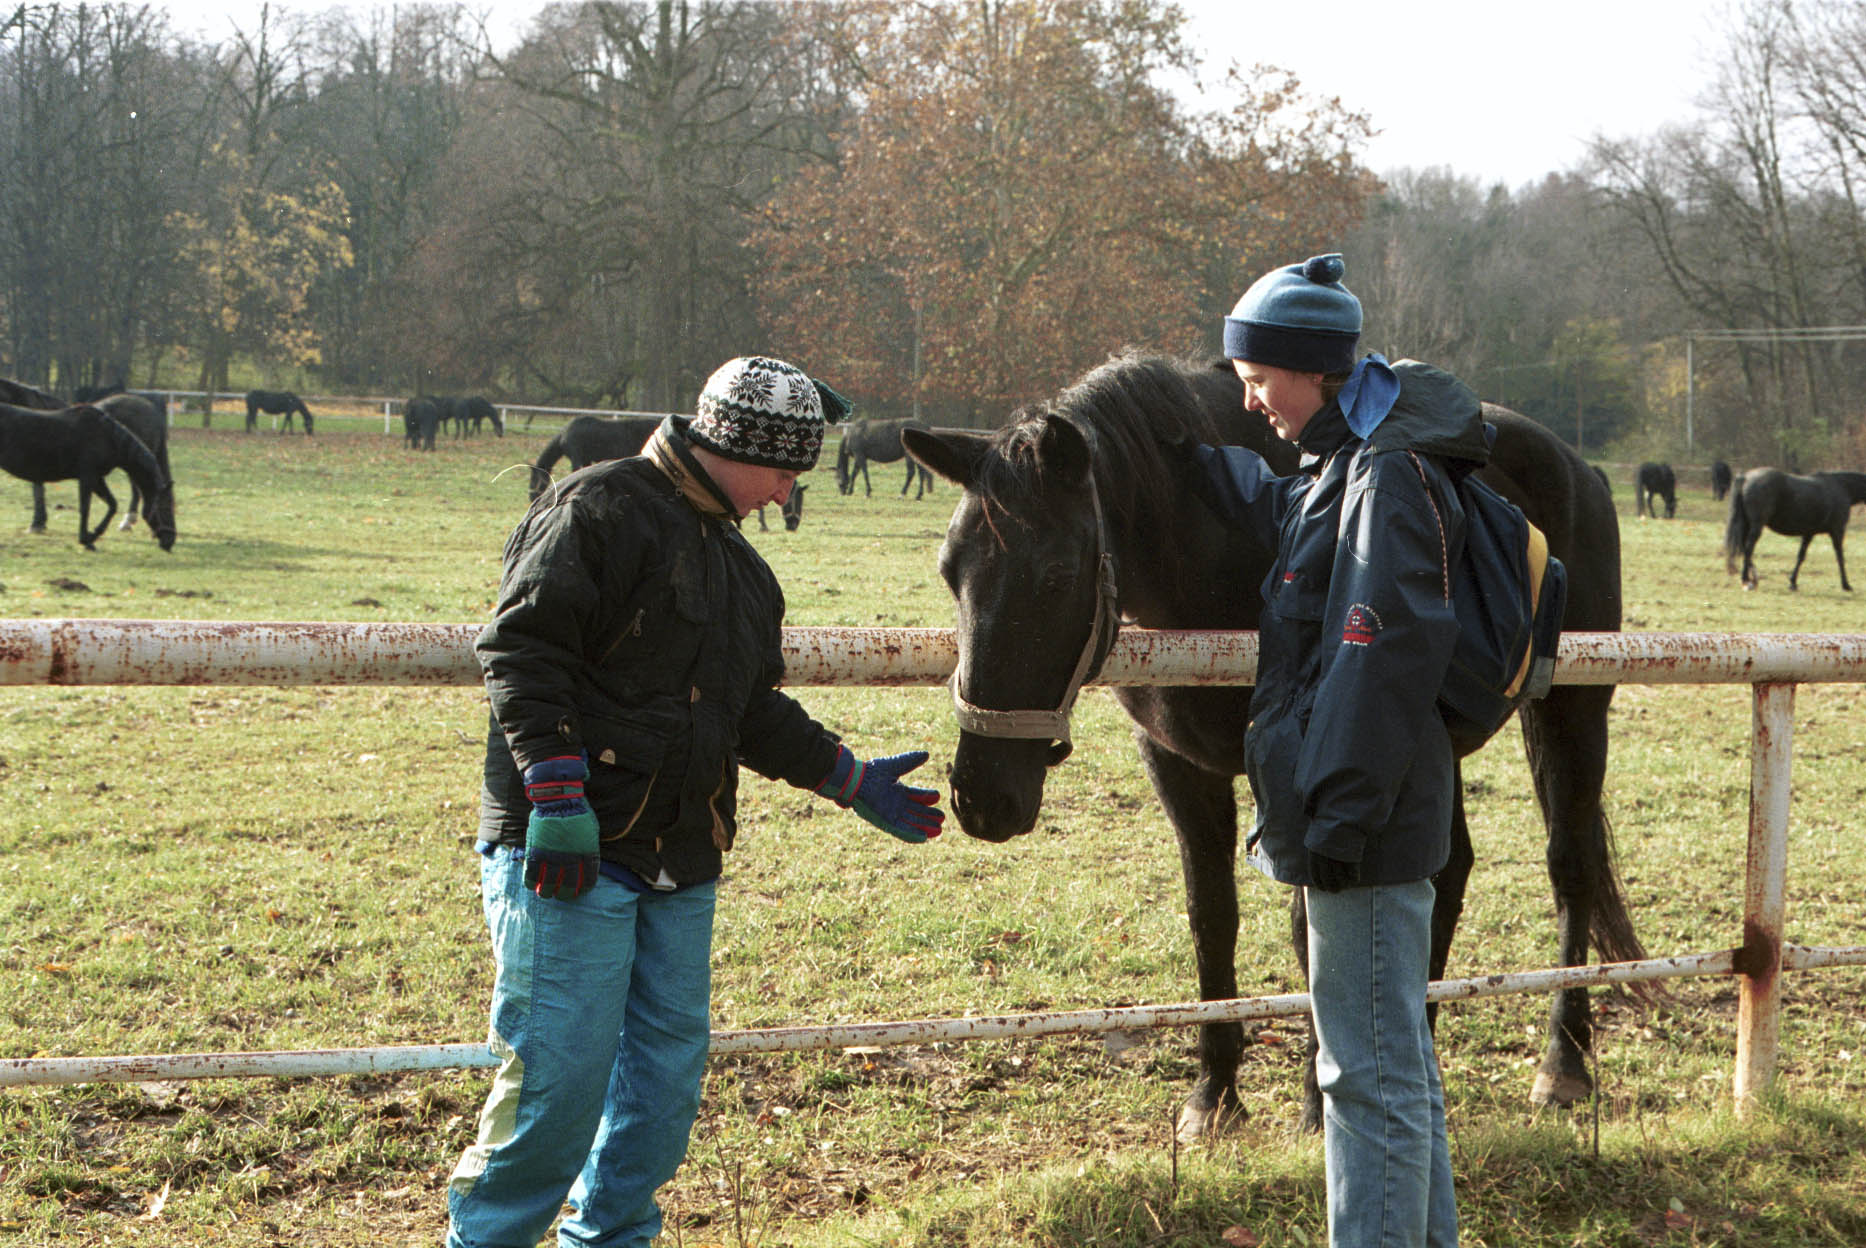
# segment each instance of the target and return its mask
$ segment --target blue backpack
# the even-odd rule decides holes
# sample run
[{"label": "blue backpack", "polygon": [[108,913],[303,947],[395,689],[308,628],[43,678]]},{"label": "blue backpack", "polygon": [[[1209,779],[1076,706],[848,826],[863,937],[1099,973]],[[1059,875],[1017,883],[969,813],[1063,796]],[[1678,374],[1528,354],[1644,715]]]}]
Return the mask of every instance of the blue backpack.
[{"label": "blue backpack", "polygon": [[[1525,701],[1543,697],[1550,689],[1566,603],[1567,581],[1564,564],[1549,553],[1546,537],[1514,504],[1490,487],[1468,475],[1458,479],[1455,486],[1467,523],[1463,552],[1451,571],[1451,598],[1460,630],[1437,703],[1460,756],[1485,744]],[[1427,479],[1415,455],[1414,465]]]}]

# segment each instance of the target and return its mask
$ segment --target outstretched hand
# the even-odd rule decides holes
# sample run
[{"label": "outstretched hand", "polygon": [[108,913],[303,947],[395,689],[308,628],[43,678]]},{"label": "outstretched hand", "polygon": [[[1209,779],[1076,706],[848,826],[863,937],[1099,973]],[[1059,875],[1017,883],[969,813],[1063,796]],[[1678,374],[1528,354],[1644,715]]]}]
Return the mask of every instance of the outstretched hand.
[{"label": "outstretched hand", "polygon": [[843,746],[829,775],[814,790],[853,811],[865,821],[908,843],[922,843],[941,834],[945,814],[938,808],[939,792],[901,784],[900,777],[927,762],[929,755],[924,751],[913,751],[862,762]]}]

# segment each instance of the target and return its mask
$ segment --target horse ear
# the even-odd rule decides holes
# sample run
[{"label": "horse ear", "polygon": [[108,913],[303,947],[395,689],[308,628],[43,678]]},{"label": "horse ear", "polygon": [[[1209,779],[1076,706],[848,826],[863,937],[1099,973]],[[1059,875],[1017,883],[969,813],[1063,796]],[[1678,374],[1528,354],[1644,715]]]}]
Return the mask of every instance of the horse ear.
[{"label": "horse ear", "polygon": [[1043,428],[1038,440],[1039,455],[1050,471],[1059,473],[1069,480],[1087,480],[1092,472],[1092,451],[1084,434],[1075,424],[1062,417],[1052,414],[1043,417]]},{"label": "horse ear", "polygon": [[906,427],[900,433],[902,446],[913,459],[945,480],[961,486],[968,486],[976,474],[976,466],[985,453],[991,434],[984,432],[965,430],[948,430],[936,431]]}]

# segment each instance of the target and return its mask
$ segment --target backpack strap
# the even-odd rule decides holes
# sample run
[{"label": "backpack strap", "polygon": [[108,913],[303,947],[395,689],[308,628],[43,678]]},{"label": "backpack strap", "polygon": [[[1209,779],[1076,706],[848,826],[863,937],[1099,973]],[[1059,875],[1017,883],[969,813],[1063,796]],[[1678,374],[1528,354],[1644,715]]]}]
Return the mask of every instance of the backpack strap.
[{"label": "backpack strap", "polygon": [[1449,563],[1448,543],[1441,514],[1436,502],[1435,493],[1418,457],[1411,449],[1404,452],[1412,462],[1421,479],[1428,501],[1432,508],[1439,534],[1441,551],[1441,573],[1444,598],[1448,603],[1451,599],[1451,587]]}]

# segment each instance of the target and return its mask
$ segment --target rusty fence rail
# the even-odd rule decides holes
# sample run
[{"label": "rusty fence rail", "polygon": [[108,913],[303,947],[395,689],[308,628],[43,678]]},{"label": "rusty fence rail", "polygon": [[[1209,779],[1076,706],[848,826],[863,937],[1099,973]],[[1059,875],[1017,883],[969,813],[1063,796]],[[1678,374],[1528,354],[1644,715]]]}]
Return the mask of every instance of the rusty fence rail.
[{"label": "rusty fence rail", "polygon": [[[1779,1040],[1780,981],[1783,971],[1866,963],[1866,947],[1810,948],[1783,939],[1794,698],[1799,683],[1866,683],[1866,634],[1577,633],[1563,637],[1554,680],[1569,684],[1750,684],[1753,688],[1750,794],[1743,930],[1737,947],[1635,962],[1488,975],[1433,984],[1434,1001],[1700,975],[1737,975],[1741,982],[1734,1092],[1740,1110],[1774,1078]],[[470,647],[477,625],[43,619],[0,621],[0,685],[367,685],[462,686],[481,679]],[[1307,1012],[1306,993],[1271,997],[1111,1009],[715,1032],[713,1053],[747,1053],[1115,1031],[1294,1015]],[[329,1075],[496,1065],[484,1043],[253,1053],[216,1053],[0,1060],[0,1086],[216,1077]],[[791,686],[938,686],[948,679],[958,655],[949,629],[790,628],[785,631],[786,672]],[[1255,632],[1123,630],[1096,683],[1112,685],[1244,685],[1254,680],[1257,652]]]}]

